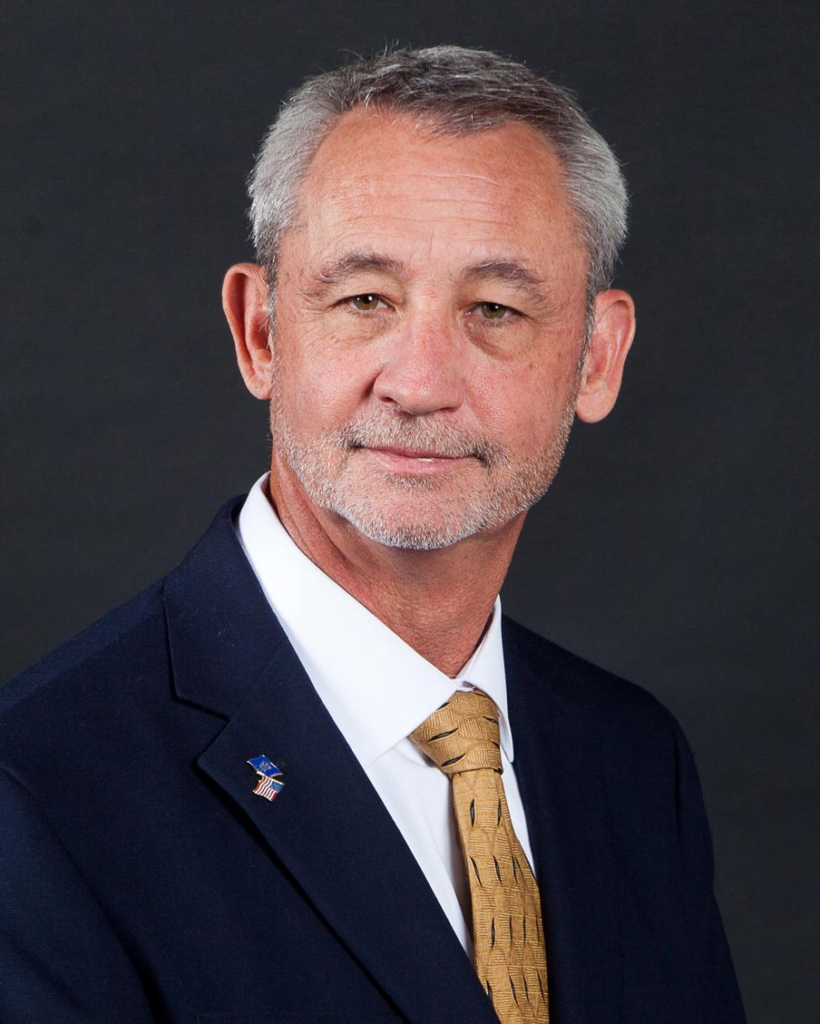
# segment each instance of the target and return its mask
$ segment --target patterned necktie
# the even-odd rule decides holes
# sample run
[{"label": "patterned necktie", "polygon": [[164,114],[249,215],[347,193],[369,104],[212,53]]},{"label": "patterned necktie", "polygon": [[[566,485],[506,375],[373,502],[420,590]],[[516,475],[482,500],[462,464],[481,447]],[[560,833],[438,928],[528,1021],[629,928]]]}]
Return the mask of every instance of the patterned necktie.
[{"label": "patterned necktie", "polygon": [[483,691],[458,691],[411,734],[412,741],[450,777],[459,836],[471,893],[475,968],[502,1024],[549,1024],[546,961],[539,891],[527,858],[513,830],[503,787],[497,707]]}]

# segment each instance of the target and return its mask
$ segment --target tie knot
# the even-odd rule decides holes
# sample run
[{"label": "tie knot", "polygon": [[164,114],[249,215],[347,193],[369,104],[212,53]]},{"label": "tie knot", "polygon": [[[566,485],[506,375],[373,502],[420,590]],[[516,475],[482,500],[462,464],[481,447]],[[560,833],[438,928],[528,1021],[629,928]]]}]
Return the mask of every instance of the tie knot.
[{"label": "tie knot", "polygon": [[448,775],[487,768],[502,773],[498,711],[493,701],[486,694],[477,690],[467,691],[457,690],[451,698],[410,734],[410,739]]}]

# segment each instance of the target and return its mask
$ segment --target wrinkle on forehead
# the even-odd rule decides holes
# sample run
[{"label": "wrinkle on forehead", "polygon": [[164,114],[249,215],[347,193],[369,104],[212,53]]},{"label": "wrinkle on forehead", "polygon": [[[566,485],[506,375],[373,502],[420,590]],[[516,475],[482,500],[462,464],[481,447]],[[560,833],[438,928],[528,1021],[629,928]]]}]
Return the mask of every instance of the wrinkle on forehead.
[{"label": "wrinkle on forehead", "polygon": [[[416,185],[422,188],[435,188],[437,196],[450,198],[454,195],[459,195],[468,189],[471,195],[480,197],[484,193],[496,195],[503,190],[505,183],[488,174],[478,174],[465,171],[412,171],[399,167],[383,167],[380,172],[364,174],[350,179],[350,189],[368,193],[375,192],[380,184],[383,195],[399,198],[412,194],[412,186]],[[405,186],[403,191],[397,190],[396,186]]]},{"label": "wrinkle on forehead", "polygon": [[[526,211],[535,205],[555,211],[557,217],[564,217],[562,197],[553,195],[530,181],[517,182],[518,187],[513,191],[508,183],[487,175],[429,172],[386,171],[382,169],[374,173],[362,173],[346,177],[342,183],[335,175],[309,183],[304,196],[304,209],[306,214],[320,203],[333,215],[344,219],[352,225],[374,217],[398,224],[422,223],[427,218],[431,226],[442,221],[470,223],[493,230],[513,225],[527,217]],[[299,226],[307,226],[307,215]]]},{"label": "wrinkle on forehead", "polygon": [[[317,196],[333,197],[342,178],[346,191],[368,194],[386,190],[396,199],[406,190],[395,186],[413,183],[437,189],[442,197],[457,194],[466,187],[476,199],[484,192],[497,194],[509,189],[510,181],[515,179],[517,186],[535,198],[566,201],[563,166],[550,143],[531,126],[515,121],[475,133],[452,135],[434,134],[412,115],[385,116],[376,110],[360,108],[345,114],[319,145],[303,182],[303,197],[312,192]],[[494,173],[476,171],[472,154],[479,146],[491,157]],[[424,165],[442,156],[446,160],[433,170]],[[391,136],[395,145],[383,146],[379,143],[384,136]]]},{"label": "wrinkle on forehead", "polygon": [[518,262],[544,261],[545,253],[552,267],[586,264],[586,249],[564,183],[563,167],[551,146],[532,127],[515,122],[474,134],[454,136],[432,135],[406,116],[386,118],[371,111],[354,111],[344,116],[318,149],[302,187],[298,217],[289,230],[301,236],[291,251],[300,262],[325,260],[344,249],[373,248],[406,261],[413,250],[421,260],[459,248],[464,264],[497,258],[499,252],[511,253]]}]

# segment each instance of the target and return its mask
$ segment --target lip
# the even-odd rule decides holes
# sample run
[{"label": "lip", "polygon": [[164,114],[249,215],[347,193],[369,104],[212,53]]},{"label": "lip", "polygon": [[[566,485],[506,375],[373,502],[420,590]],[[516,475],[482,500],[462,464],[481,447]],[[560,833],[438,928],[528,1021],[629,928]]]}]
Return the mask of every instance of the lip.
[{"label": "lip", "polygon": [[387,468],[395,472],[422,474],[430,475],[446,472],[467,461],[464,457],[445,456],[430,450],[405,448],[398,446],[380,448],[362,448]]}]

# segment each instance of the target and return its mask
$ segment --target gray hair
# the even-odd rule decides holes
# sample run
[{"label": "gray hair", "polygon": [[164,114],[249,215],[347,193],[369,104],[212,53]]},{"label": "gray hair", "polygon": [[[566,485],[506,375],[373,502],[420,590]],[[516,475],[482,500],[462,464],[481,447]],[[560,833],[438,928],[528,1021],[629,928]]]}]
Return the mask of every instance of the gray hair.
[{"label": "gray hair", "polygon": [[281,236],[294,219],[301,184],[319,145],[344,114],[356,108],[369,106],[413,114],[434,134],[456,135],[477,132],[516,121],[529,124],[547,139],[562,162],[569,198],[577,214],[589,259],[587,285],[588,303],[611,282],[617,257],[626,236],[627,192],[619,164],[610,147],[592,126],[571,94],[516,62],[494,53],[452,46],[440,46],[418,50],[402,49],[355,61],[307,80],[287,98],[266,136],[249,181],[250,215],[258,262],[265,267],[271,290],[275,284]]}]

